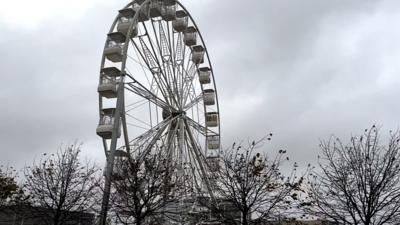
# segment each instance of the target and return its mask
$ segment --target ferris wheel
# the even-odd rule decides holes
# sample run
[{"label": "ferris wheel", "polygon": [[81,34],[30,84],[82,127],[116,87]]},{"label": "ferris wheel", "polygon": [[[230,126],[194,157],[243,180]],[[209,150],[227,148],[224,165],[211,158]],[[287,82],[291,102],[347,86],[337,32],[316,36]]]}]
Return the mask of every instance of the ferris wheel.
[{"label": "ferris wheel", "polygon": [[217,91],[212,67],[205,43],[192,17],[180,2],[176,0],[134,0],[120,10],[109,31],[103,53],[98,90],[100,119],[96,132],[102,139],[107,160],[106,177],[106,192],[103,201],[103,209],[108,202],[108,197],[115,158],[128,154],[134,154],[139,157],[143,157],[155,151],[165,151],[170,158],[179,165],[179,175],[186,191],[204,191],[212,194],[212,186],[209,181],[209,176],[215,169],[220,146],[220,122]]}]

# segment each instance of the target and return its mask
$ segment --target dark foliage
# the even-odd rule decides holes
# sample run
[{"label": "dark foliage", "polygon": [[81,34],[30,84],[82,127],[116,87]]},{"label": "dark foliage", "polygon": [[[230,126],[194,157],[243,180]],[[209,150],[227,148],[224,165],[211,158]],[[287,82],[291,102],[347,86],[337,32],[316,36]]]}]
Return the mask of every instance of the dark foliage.
[{"label": "dark foliage", "polygon": [[16,181],[17,177],[16,171],[11,167],[6,168],[2,167],[0,167],[0,207],[3,206],[12,205],[17,204],[24,201],[26,197],[23,192],[23,191],[19,186]]}]

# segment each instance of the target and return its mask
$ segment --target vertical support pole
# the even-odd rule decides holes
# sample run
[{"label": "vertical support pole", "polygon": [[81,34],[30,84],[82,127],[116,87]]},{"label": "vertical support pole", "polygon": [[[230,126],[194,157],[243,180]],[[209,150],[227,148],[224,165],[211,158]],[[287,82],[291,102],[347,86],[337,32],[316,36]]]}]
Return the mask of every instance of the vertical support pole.
[{"label": "vertical support pole", "polygon": [[120,124],[124,101],[123,95],[124,87],[123,79],[122,78],[118,86],[118,91],[117,98],[116,109],[114,117],[114,124],[109,154],[107,156],[107,162],[105,174],[105,179],[104,190],[101,208],[99,225],[106,225],[108,209],[109,209],[109,203],[110,193],[114,163],[115,154],[117,142],[117,138],[118,132],[120,128]]}]

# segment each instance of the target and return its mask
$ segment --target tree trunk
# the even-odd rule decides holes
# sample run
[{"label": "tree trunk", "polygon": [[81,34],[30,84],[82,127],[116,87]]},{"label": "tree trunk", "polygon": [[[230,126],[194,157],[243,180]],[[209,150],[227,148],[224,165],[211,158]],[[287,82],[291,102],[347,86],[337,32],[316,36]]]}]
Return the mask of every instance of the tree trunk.
[{"label": "tree trunk", "polygon": [[136,218],[136,225],[141,225],[142,223],[142,219],[140,218]]},{"label": "tree trunk", "polygon": [[370,225],[371,223],[371,218],[366,218],[365,225]]},{"label": "tree trunk", "polygon": [[55,214],[53,219],[53,223],[54,225],[58,225],[60,224],[61,210],[58,210],[58,208]]},{"label": "tree trunk", "polygon": [[248,225],[248,216],[247,212],[242,212],[242,225]]}]

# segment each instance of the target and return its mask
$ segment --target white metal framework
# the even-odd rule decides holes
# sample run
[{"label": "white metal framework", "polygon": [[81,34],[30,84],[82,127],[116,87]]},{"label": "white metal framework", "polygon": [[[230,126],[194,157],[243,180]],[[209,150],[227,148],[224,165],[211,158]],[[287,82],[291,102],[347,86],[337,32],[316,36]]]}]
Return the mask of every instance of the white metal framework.
[{"label": "white metal framework", "polygon": [[166,151],[167,155],[179,165],[178,174],[182,184],[182,195],[195,193],[199,191],[208,193],[213,198],[209,176],[213,169],[220,146],[220,122],[217,91],[212,67],[205,43],[192,17],[182,4],[175,0],[135,0],[120,10],[111,27],[105,45],[101,65],[99,85],[98,87],[100,119],[96,132],[102,138],[107,161],[105,194],[102,207],[102,225],[105,221],[116,149],[140,157],[155,151]]}]

